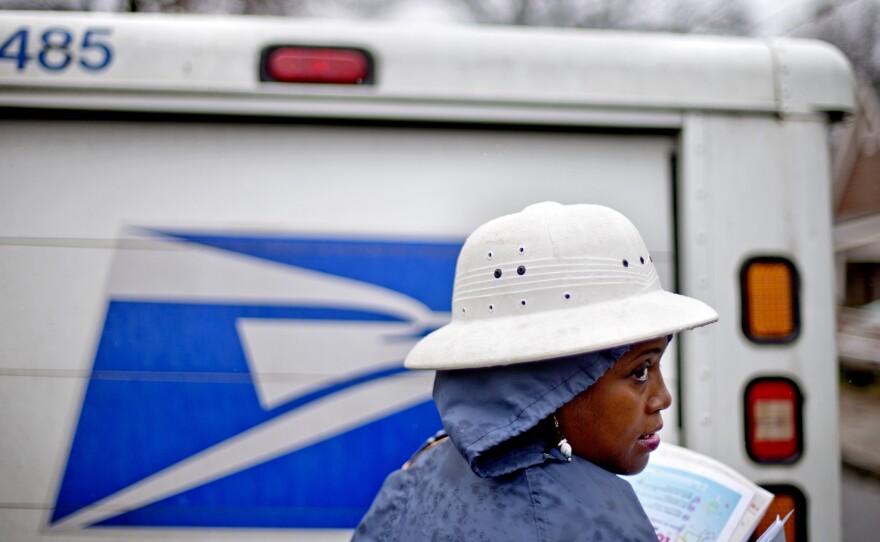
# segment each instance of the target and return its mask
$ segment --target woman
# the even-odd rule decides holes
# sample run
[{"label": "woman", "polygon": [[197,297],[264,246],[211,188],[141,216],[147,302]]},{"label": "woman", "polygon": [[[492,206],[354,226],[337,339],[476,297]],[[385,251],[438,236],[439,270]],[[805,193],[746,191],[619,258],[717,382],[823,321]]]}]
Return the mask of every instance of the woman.
[{"label": "woman", "polygon": [[459,255],[454,289],[452,322],[421,340],[406,358],[408,369],[437,369],[433,394],[445,429],[400,470],[390,475],[352,540],[410,541],[427,540],[497,541],[656,540],[655,533],[629,483],[616,475],[641,472],[658,443],[663,411],[671,402],[658,363],[673,333],[713,322],[718,315],[702,302],[663,291],[647,249],[635,227],[621,214],[602,206],[541,203],[482,225],[468,239]]}]

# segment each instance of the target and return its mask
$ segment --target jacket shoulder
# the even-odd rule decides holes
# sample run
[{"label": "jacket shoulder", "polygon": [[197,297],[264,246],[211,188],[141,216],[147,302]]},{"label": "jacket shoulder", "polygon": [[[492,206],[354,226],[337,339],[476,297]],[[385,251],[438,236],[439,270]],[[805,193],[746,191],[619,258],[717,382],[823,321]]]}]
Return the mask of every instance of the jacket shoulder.
[{"label": "jacket shoulder", "polygon": [[577,458],[571,463],[549,463],[527,470],[531,498],[535,505],[536,523],[540,541],[589,541],[593,540],[636,541],[657,541],[656,533],[629,482],[582,459]]},{"label": "jacket shoulder", "polygon": [[465,460],[448,440],[426,451],[406,470],[397,471],[389,477],[352,539],[357,542],[365,542],[374,540],[408,542],[423,540],[466,541],[476,540],[522,542],[537,542],[536,520],[529,493],[529,485],[524,471],[497,478],[481,478],[474,474]]}]

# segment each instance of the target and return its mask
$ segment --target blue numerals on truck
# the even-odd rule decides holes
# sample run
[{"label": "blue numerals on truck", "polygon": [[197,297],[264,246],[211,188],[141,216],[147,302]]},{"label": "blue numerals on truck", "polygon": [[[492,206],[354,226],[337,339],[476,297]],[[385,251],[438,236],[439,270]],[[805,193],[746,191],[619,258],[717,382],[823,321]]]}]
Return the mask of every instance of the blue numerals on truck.
[{"label": "blue numerals on truck", "polygon": [[41,68],[50,72],[62,72],[74,66],[86,71],[95,72],[106,69],[113,60],[113,50],[110,44],[111,28],[87,28],[80,37],[74,30],[62,27],[53,27],[45,29],[39,36],[39,40],[32,50],[29,38],[32,29],[26,27],[18,29],[6,38],[0,46],[0,61],[10,61],[16,63],[18,72],[24,70],[30,61],[36,61]]}]

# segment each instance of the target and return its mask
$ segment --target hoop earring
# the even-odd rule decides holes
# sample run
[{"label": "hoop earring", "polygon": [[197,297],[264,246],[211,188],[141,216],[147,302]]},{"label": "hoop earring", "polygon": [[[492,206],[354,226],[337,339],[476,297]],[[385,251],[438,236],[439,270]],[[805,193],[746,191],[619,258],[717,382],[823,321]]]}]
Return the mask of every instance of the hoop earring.
[{"label": "hoop earring", "polygon": [[558,444],[559,449],[562,454],[565,458],[567,462],[571,462],[572,451],[572,447],[562,433],[560,429],[558,420],[554,413],[553,419],[557,434],[561,439]]}]

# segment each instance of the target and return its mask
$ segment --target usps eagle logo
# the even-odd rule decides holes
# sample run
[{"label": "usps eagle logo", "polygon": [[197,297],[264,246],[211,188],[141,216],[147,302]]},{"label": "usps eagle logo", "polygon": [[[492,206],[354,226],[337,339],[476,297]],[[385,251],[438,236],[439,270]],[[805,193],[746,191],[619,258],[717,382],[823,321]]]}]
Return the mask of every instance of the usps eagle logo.
[{"label": "usps eagle logo", "polygon": [[400,466],[426,437],[441,427],[430,396],[432,373],[406,371],[401,362],[416,340],[448,321],[455,260],[461,245],[459,241],[303,237],[146,229],[132,229],[119,244],[110,277],[106,313],[65,467],[61,474],[49,528],[71,530],[106,527],[186,527],[355,528],[387,474]]}]

